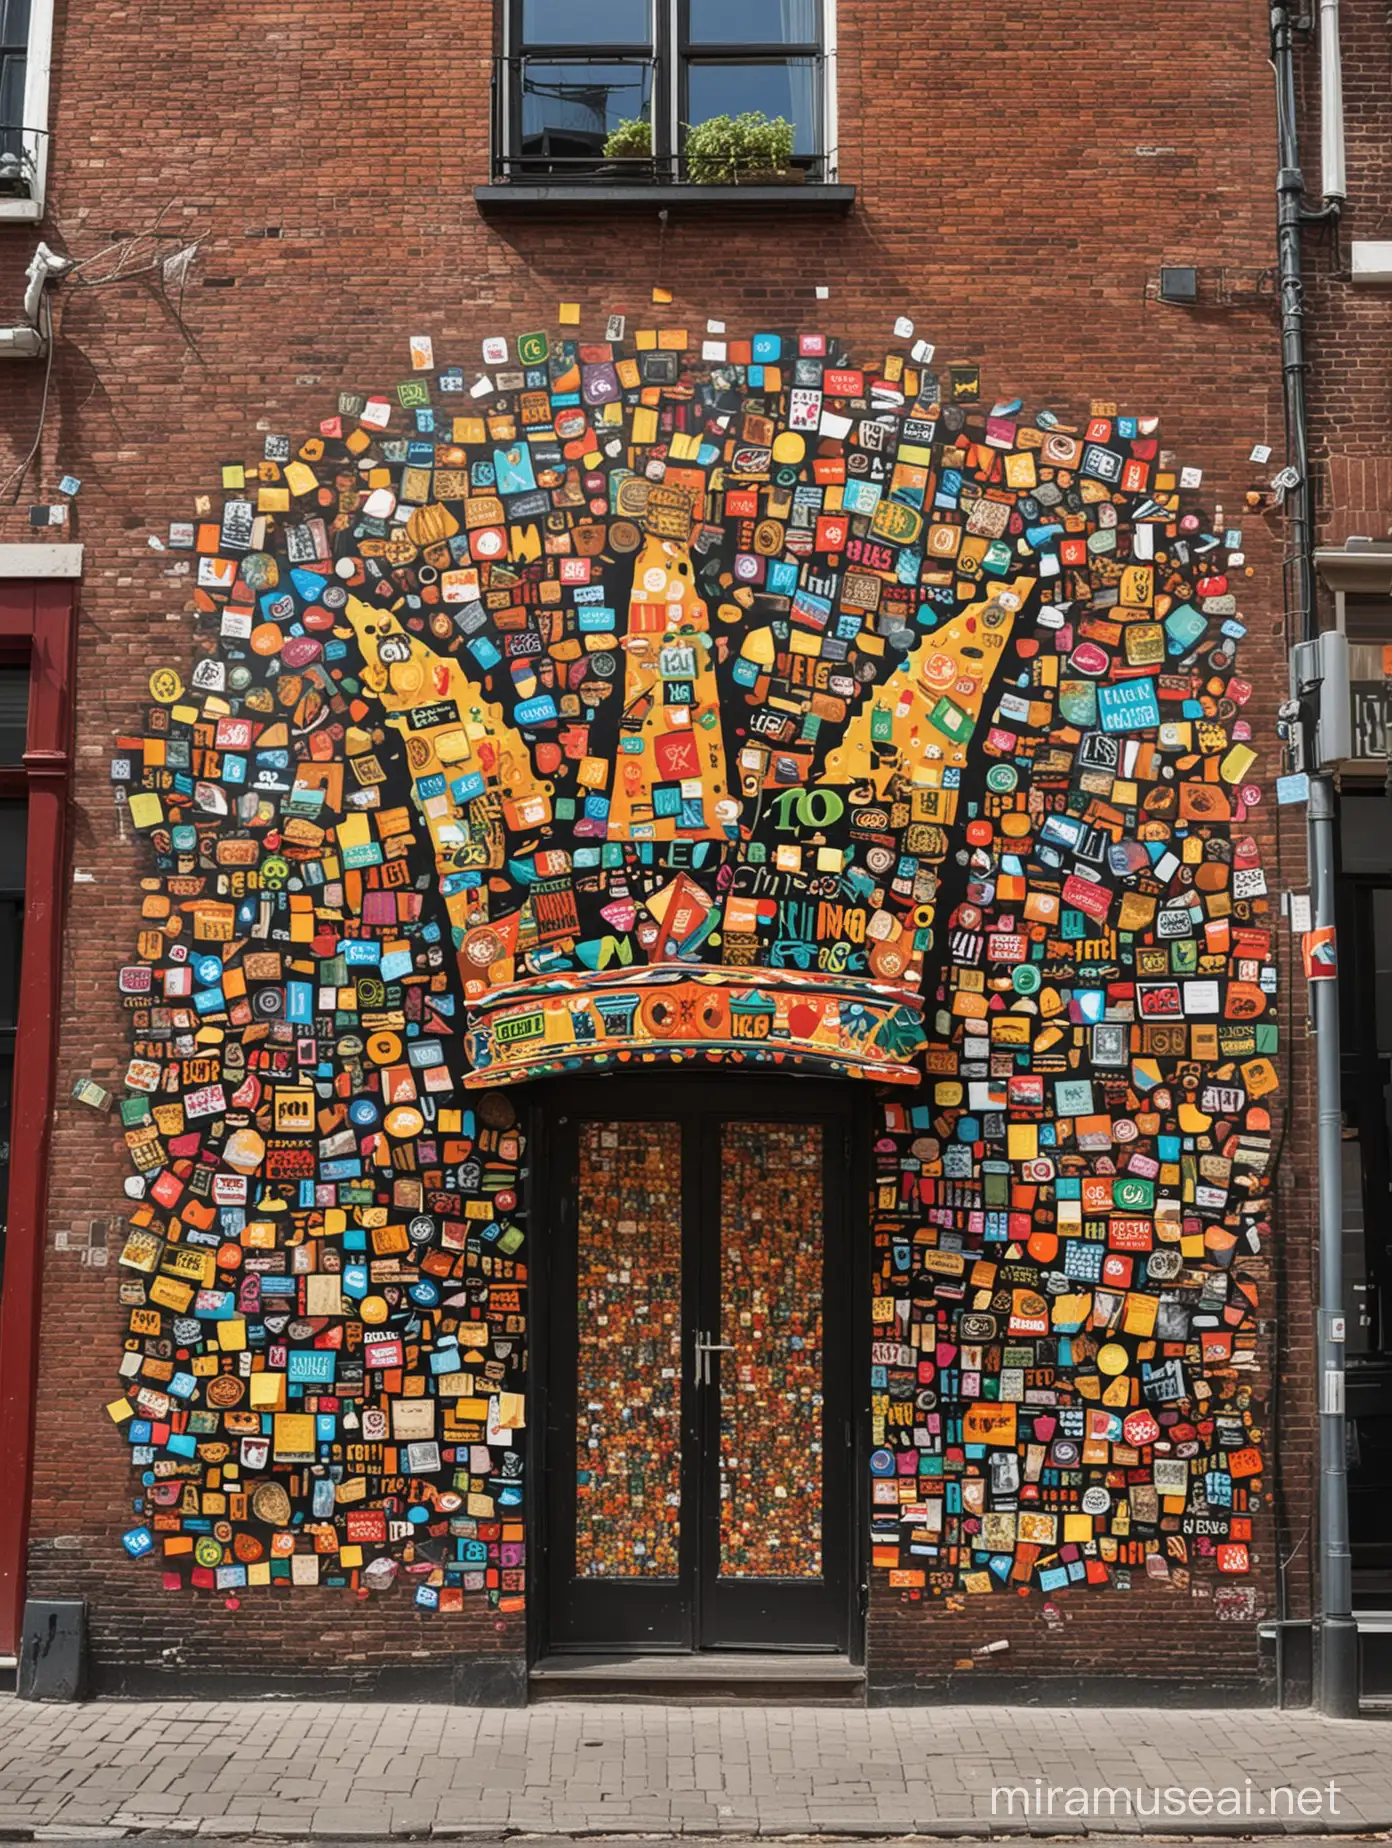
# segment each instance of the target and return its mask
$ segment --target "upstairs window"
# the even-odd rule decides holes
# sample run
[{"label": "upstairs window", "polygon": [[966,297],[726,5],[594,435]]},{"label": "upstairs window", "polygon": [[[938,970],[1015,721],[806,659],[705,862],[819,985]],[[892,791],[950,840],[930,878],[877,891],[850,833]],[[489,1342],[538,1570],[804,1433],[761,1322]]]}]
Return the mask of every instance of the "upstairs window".
[{"label": "upstairs window", "polygon": [[506,0],[505,48],[494,80],[494,167],[499,178],[661,183],[710,178],[709,165],[687,148],[691,130],[718,117],[757,114],[792,125],[792,154],[782,177],[829,179],[833,163],[827,131],[829,84],[824,8],[831,0],[584,0]]},{"label": "upstairs window", "polygon": [[0,0],[0,218],[36,220],[41,216],[48,147],[47,125],[53,13],[53,0]]},{"label": "upstairs window", "polygon": [[0,0],[0,181],[8,180],[22,148],[21,135],[24,124],[25,91],[28,62],[28,43],[30,19],[30,0]]}]

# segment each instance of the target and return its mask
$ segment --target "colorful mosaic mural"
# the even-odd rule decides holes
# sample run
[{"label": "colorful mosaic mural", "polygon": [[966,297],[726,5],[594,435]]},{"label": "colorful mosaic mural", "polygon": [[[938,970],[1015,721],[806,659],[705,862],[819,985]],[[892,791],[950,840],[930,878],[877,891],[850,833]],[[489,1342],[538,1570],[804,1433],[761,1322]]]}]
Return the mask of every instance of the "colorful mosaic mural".
[{"label": "colorful mosaic mural", "polygon": [[228,1593],[283,1579],[377,1589],[405,1572],[422,1607],[521,1602],[525,1329],[521,1134],[510,1084],[539,1074],[690,1062],[867,1078],[886,1086],[874,1205],[874,1562],[907,1597],[1246,1571],[1262,1487],[1256,1332],[1277,1049],[1271,912],[1247,819],[1260,798],[1238,646],[1241,536],[1198,508],[1201,475],[1164,450],[1156,422],[1095,403],[1085,418],[982,399],[975,367],[938,364],[924,341],[856,355],[823,333],[697,334],[609,327],[604,341],[534,333],[486,340],[470,365],[437,367],[427,340],[391,391],[348,393],[307,439],[272,433],[154,542],[188,578],[201,634],[195,661],[155,662],[143,725],[117,744],[117,797],[146,846],[136,955],[119,977],[134,1039],[120,1114],[134,1169],[121,1290],[130,1318],[115,1417],[141,1479],[128,1551],[159,1554],[168,1580]]}]

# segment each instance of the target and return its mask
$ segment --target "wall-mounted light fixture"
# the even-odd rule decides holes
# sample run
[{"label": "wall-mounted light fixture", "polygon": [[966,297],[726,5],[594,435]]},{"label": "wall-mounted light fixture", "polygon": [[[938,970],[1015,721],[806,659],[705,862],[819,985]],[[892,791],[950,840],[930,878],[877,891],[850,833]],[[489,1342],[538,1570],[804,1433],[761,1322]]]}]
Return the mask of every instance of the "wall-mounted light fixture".
[{"label": "wall-mounted light fixture", "polygon": [[1195,267],[1161,266],[1158,299],[1171,304],[1189,306],[1196,305],[1198,298],[1198,273]]}]

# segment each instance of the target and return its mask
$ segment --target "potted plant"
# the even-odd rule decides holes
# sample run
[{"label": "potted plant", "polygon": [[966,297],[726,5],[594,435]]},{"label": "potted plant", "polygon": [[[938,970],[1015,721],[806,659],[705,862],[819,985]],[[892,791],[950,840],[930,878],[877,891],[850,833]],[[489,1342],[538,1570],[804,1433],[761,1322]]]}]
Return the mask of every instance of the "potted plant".
[{"label": "potted plant", "polygon": [[714,116],[688,130],[684,148],[688,177],[692,183],[718,185],[778,183],[796,183],[804,178],[802,170],[793,166],[794,126],[781,116],[770,120],[761,110],[733,116]]},{"label": "potted plant", "polygon": [[652,131],[649,122],[641,118],[621,120],[606,138],[603,151],[605,159],[618,160],[652,159]]}]

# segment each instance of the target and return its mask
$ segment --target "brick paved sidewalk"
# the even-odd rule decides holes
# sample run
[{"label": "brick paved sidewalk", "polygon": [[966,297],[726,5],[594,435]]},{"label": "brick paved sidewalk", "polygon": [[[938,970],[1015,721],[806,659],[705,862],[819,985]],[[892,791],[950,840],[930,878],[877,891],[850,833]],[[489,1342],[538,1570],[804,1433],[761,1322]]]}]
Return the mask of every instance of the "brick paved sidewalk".
[{"label": "brick paved sidewalk", "polygon": [[[1147,1810],[1155,1787],[1251,1788],[1249,1833],[1282,1833],[1282,1819],[1262,1818],[1270,1788],[1320,1789],[1293,1824],[1308,1834],[1392,1829],[1392,1732],[1379,1720],[1335,1722],[1273,1711],[1045,1710],[978,1707],[883,1709],[549,1704],[522,1711],[316,1703],[107,1702],[40,1706],[0,1696],[0,1834],[156,1830],[163,1835],[384,1837],[469,1835],[496,1840],[509,1832],[763,1835],[805,1833],[862,1835],[1059,1832],[1113,1836],[1128,1829],[1123,1811],[1080,1818],[1065,1807],[1070,1787],[1140,1789]],[[1213,1835],[1216,1823],[1186,1815],[1129,1823],[1132,1831]],[[1027,1816],[1018,1795],[1012,1812],[993,1786],[1027,1791],[1040,1813]],[[1044,1790],[1058,1788],[1051,1824]]]}]

